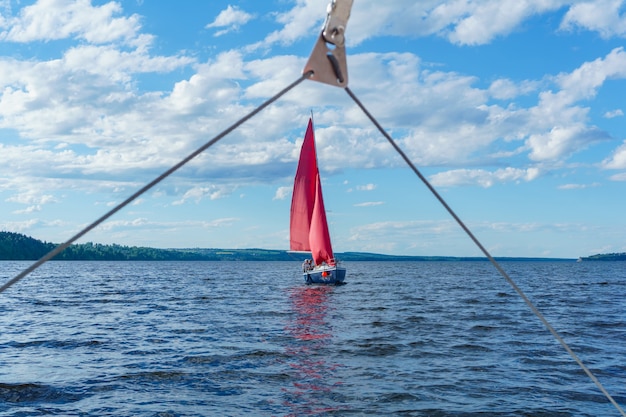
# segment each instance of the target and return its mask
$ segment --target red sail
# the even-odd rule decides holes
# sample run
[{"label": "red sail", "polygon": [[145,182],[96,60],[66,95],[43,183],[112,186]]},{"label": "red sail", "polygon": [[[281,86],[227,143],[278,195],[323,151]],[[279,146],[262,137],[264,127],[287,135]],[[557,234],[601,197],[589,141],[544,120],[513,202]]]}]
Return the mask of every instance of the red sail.
[{"label": "red sail", "polygon": [[291,209],[290,234],[290,249],[294,251],[311,251],[316,265],[324,261],[328,263],[333,257],[323,201],[318,169],[312,120],[310,118],[301,150],[299,162],[294,182]]},{"label": "red sail", "polygon": [[319,265],[323,262],[330,264],[334,264],[334,258],[332,250],[326,215],[322,194],[321,181],[318,172],[316,180],[316,198],[311,221],[311,225],[309,235],[309,241],[313,259],[315,264]]},{"label": "red sail", "polygon": [[290,249],[294,251],[310,251],[309,240],[309,231],[315,200],[316,188],[315,179],[318,172],[312,122],[310,119],[301,150],[300,157],[294,181],[294,185],[292,197],[290,228]]}]

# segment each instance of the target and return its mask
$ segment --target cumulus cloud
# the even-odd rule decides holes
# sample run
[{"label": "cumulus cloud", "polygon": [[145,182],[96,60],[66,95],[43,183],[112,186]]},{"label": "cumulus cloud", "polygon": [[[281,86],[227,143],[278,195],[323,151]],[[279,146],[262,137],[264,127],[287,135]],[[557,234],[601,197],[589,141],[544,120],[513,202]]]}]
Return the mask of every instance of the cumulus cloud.
[{"label": "cumulus cloud", "polygon": [[41,219],[33,218],[29,218],[31,219],[20,221],[11,221],[7,222],[7,221],[0,222],[0,229],[3,230],[19,233],[22,233],[38,225],[47,223],[40,220]]},{"label": "cumulus cloud", "polygon": [[616,117],[620,117],[624,115],[623,111],[620,109],[614,109],[616,110],[608,111],[602,116],[608,119],[614,118]]},{"label": "cumulus cloud", "polygon": [[275,195],[273,199],[274,200],[283,200],[290,196],[292,192],[292,187],[288,186],[282,186],[284,187],[279,187],[276,191]]},{"label": "cumulus cloud", "polygon": [[280,29],[274,31],[266,36],[263,40],[251,45],[246,48],[249,50],[255,50],[259,48],[266,48],[276,43],[284,45],[288,45],[302,38],[307,37],[313,32],[313,28],[319,28],[324,15],[324,11],[319,2],[312,0],[297,1],[294,7],[285,12],[277,13],[275,19],[281,25]]},{"label": "cumulus cloud", "polygon": [[536,91],[539,86],[539,82],[526,80],[521,82],[515,82],[511,80],[501,78],[492,82],[488,89],[489,92],[492,97],[499,100],[509,100],[517,98],[520,96],[526,95]]},{"label": "cumulus cloud", "polygon": [[605,169],[626,169],[626,141],[624,141],[619,147],[614,150],[611,156],[605,159],[602,163],[602,167]]},{"label": "cumulus cloud", "polygon": [[587,147],[593,142],[604,139],[608,139],[608,135],[604,132],[578,124],[566,127],[554,127],[548,132],[544,132],[531,135],[527,141],[530,151],[529,158],[535,161],[560,160]]},{"label": "cumulus cloud", "polygon": [[6,201],[29,205],[34,204],[39,207],[44,204],[55,202],[57,201],[53,195],[49,194],[42,194],[37,190],[32,189],[16,194],[6,199]]},{"label": "cumulus cloud", "polygon": [[447,171],[432,175],[430,178],[431,183],[436,186],[446,187],[464,185],[477,185],[486,188],[499,184],[511,182],[528,181],[535,179],[540,173],[539,169],[535,168],[521,169],[508,167],[510,168],[499,169],[492,172],[481,169],[460,169]]},{"label": "cumulus cloud", "polygon": [[181,205],[185,203],[190,200],[197,204],[202,200],[207,197],[211,200],[219,199],[231,194],[232,190],[229,188],[217,186],[211,186],[205,187],[197,186],[192,188],[185,192],[181,199],[177,200],[171,204],[176,205]]},{"label": "cumulus cloud", "polygon": [[[448,21],[453,22],[453,28],[447,35],[449,40],[459,44],[476,45],[488,43],[498,36],[506,35],[517,28],[523,21],[531,16],[559,8],[561,2],[533,0],[510,2],[504,2],[496,0],[463,3],[466,7],[455,10],[453,14],[448,17]],[[446,6],[440,5],[436,9]]]},{"label": "cumulus cloud", "polygon": [[100,6],[92,6],[90,0],[39,0],[32,5],[22,8],[18,16],[6,18],[0,27],[0,40],[16,42],[49,41],[74,37],[91,43],[100,44],[111,42],[119,42],[126,43],[136,46],[146,44],[151,38],[137,35],[140,29],[139,16],[135,15],[127,17],[114,17],[122,12],[120,4],[115,2],[106,3]]},{"label": "cumulus cloud", "polygon": [[602,37],[607,38],[626,35],[626,17],[623,11],[623,0],[596,0],[594,1],[584,1],[573,4],[567,12],[563,19],[561,26],[561,30],[573,30],[577,28],[590,30],[599,33]]},{"label": "cumulus cloud", "polygon": [[12,212],[15,214],[31,214],[35,212],[40,212],[42,208],[41,207],[40,205],[36,205],[34,206],[30,206],[26,208],[21,210],[16,210]]},{"label": "cumulus cloud", "polygon": [[226,27],[226,29],[219,30],[213,35],[217,37],[238,29],[249,21],[254,18],[254,15],[246,12],[236,6],[228,5],[226,9],[220,12],[219,14],[213,22],[206,25],[205,28],[221,28]]},{"label": "cumulus cloud", "polygon": [[607,79],[622,78],[626,77],[626,54],[622,46],[614,49],[603,58],[598,58],[590,62],[586,62],[570,73],[559,74],[556,79],[562,90],[558,95],[563,101],[568,102],[594,97],[598,89]]}]

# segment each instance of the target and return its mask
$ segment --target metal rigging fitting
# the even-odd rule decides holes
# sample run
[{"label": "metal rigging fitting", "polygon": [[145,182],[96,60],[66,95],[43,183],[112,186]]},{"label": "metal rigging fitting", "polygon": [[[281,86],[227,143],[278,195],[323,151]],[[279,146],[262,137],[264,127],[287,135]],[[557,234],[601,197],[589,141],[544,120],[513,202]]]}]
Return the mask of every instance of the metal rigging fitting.
[{"label": "metal rigging fitting", "polygon": [[345,46],[345,31],[350,14],[353,0],[332,0],[327,8],[327,17],[323,29],[303,70],[303,74],[312,71],[311,80],[322,82],[330,85],[342,87],[347,87],[348,81],[348,77]]}]

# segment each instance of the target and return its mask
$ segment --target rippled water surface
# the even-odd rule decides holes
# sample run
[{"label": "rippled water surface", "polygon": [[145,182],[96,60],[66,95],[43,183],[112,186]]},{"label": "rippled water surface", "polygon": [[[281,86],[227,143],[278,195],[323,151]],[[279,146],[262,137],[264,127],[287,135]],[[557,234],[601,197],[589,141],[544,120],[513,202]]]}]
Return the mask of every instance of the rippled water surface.
[{"label": "rippled water surface", "polygon": [[[607,416],[620,415],[511,288],[488,262],[347,263],[347,285],[336,287],[305,286],[300,279],[297,262],[50,262],[0,296],[0,416],[66,415],[71,416],[301,416],[305,415],[508,416]],[[503,266],[622,406],[626,401],[626,263],[504,262]],[[0,278],[5,282],[30,264],[0,261]]]}]

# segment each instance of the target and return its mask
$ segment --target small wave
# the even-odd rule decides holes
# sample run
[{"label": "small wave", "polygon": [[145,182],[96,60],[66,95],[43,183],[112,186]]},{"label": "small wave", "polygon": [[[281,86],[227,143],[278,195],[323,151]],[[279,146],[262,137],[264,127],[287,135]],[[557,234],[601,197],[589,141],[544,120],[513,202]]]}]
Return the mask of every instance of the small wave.
[{"label": "small wave", "polygon": [[21,349],[30,348],[36,348],[41,347],[55,349],[73,349],[81,347],[91,347],[103,344],[104,342],[96,340],[84,340],[80,341],[72,340],[33,340],[26,342],[20,342],[12,341],[4,345],[9,347]]},{"label": "small wave", "polygon": [[37,403],[41,402],[52,403],[66,403],[78,401],[83,398],[83,395],[71,392],[66,392],[60,389],[45,385],[30,383],[22,383],[14,384],[0,383],[0,401],[11,403]]},{"label": "small wave", "polygon": [[409,401],[415,401],[419,399],[419,398],[412,394],[407,392],[395,392],[391,393],[385,394],[379,397],[379,402],[389,403],[393,403]]},{"label": "small wave", "polygon": [[155,371],[145,371],[134,373],[125,374],[118,377],[121,379],[126,380],[133,380],[156,381],[175,381],[183,379],[186,375],[186,373],[181,371],[175,371],[169,370],[165,371],[161,370]]},{"label": "small wave", "polygon": [[492,331],[497,329],[497,327],[485,325],[476,325],[470,328],[471,331],[487,332]]},{"label": "small wave", "polygon": [[399,349],[395,344],[385,343],[362,343],[356,345],[357,350],[354,350],[354,354],[358,355],[371,356],[389,356],[398,353]]},{"label": "small wave", "polygon": [[483,345],[482,345],[467,343],[463,343],[465,344],[460,344],[452,346],[453,349],[457,349],[471,351],[476,351],[489,352],[493,350]]}]

